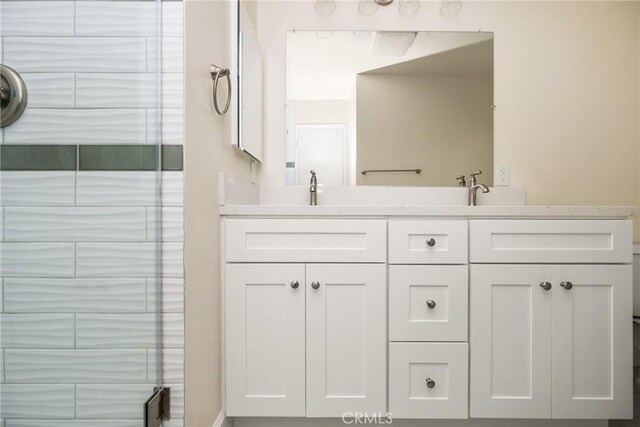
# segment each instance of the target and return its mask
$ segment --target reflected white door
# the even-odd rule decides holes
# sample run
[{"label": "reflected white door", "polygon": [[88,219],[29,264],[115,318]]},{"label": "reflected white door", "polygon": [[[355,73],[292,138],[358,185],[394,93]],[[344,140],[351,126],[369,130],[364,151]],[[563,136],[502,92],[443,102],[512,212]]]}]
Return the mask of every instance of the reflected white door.
[{"label": "reflected white door", "polygon": [[[553,418],[612,419],[629,418],[633,417],[632,365],[632,265],[558,265],[553,267],[553,385]],[[558,284],[569,281],[572,287],[568,290]]]},{"label": "reflected white door", "polygon": [[310,177],[310,170],[314,170],[318,176],[318,181],[321,185],[332,186],[341,186],[345,184],[345,136],[346,128],[344,124],[325,124],[321,125],[296,125],[296,173],[297,185],[308,185]]},{"label": "reflected white door", "polygon": [[551,418],[551,319],[552,295],[556,285],[549,291],[540,286],[540,282],[551,282],[551,267],[542,265],[471,265],[470,272],[470,417],[475,418]]},{"label": "reflected white door", "polygon": [[305,416],[305,272],[303,264],[226,264],[226,314],[226,415],[231,416]]},{"label": "reflected white door", "polygon": [[341,417],[348,412],[386,413],[386,318],[385,287],[386,281],[385,264],[309,264],[306,271],[307,283],[307,417]]}]

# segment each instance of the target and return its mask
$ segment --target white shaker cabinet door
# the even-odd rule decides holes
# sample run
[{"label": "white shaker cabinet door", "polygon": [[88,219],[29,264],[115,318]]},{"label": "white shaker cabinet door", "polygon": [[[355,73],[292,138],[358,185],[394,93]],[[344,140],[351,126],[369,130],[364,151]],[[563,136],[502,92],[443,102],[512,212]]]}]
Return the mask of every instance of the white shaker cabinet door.
[{"label": "white shaker cabinet door", "polygon": [[231,416],[305,416],[305,268],[303,264],[226,264],[225,326],[226,332],[226,415]]},{"label": "white shaker cabinet door", "polygon": [[551,282],[551,268],[547,266],[525,265],[471,265],[470,272],[470,417],[475,418],[551,418],[551,318],[552,294],[556,286],[546,291],[539,283]]},{"label": "white shaker cabinet door", "polygon": [[589,419],[628,418],[633,417],[632,365],[632,265],[558,265],[553,267],[553,375],[553,418],[585,418]]},{"label": "white shaker cabinet door", "polygon": [[342,417],[344,413],[363,412],[386,412],[386,307],[385,298],[386,271],[384,264],[317,264],[306,266],[307,323],[307,417]]}]

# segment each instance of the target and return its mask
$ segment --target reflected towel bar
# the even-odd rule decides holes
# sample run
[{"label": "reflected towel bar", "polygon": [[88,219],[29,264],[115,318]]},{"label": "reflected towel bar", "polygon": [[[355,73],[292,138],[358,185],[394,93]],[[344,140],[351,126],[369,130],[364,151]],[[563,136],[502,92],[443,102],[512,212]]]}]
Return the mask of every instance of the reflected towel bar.
[{"label": "reflected towel bar", "polygon": [[368,173],[377,173],[398,172],[412,172],[418,174],[420,174],[422,170],[418,168],[419,169],[399,169],[379,170],[362,170],[360,174],[365,175]]}]

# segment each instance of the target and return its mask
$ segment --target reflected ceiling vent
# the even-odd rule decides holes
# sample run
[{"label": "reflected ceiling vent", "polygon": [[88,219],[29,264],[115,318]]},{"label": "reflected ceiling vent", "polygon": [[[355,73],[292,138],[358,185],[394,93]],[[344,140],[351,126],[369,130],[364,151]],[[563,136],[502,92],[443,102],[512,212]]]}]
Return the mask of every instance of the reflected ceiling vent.
[{"label": "reflected ceiling vent", "polygon": [[415,41],[417,34],[416,32],[378,32],[373,46],[372,53],[379,56],[404,56]]}]

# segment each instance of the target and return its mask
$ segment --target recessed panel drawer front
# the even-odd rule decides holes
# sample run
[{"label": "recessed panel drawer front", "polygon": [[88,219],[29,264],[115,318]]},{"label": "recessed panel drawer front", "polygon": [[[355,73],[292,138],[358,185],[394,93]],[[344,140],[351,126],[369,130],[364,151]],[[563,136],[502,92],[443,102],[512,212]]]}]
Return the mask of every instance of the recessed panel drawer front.
[{"label": "recessed panel drawer front", "polygon": [[468,362],[468,343],[389,343],[389,411],[393,414],[393,418],[419,418],[423,419],[468,418],[468,383],[469,379]]},{"label": "recessed panel drawer front", "polygon": [[389,221],[389,262],[393,264],[463,264],[467,262],[467,235],[467,221],[461,220],[448,221],[428,220],[414,220],[410,221]]},{"label": "recessed panel drawer front", "polygon": [[381,262],[386,262],[386,221],[382,220],[285,219],[227,219],[226,224],[226,262]]},{"label": "recessed panel drawer front", "polygon": [[630,220],[471,220],[470,225],[470,262],[481,263],[632,263],[632,224]]},{"label": "recessed panel drawer front", "polygon": [[418,265],[391,265],[389,271],[389,341],[467,341],[468,302],[468,266]]}]

